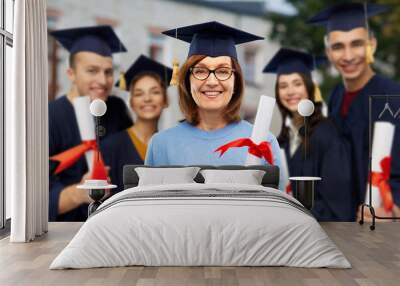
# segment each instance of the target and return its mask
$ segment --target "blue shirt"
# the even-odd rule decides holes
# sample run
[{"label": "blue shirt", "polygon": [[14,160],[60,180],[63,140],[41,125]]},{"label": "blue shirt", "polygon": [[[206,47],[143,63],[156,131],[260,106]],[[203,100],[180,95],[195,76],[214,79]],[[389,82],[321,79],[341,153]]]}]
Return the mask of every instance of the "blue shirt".
[{"label": "blue shirt", "polygon": [[[244,165],[248,152],[248,147],[235,148],[231,148],[220,157],[220,152],[213,152],[219,147],[234,140],[241,138],[250,138],[253,126],[248,122],[243,120],[237,123],[232,123],[227,125],[223,128],[211,131],[204,131],[186,122],[183,122],[172,128],[160,132],[154,135],[151,140],[148,147],[145,162],[146,165],[154,166],[165,165]],[[265,140],[271,143],[273,153],[274,165],[281,167],[280,150],[279,144],[276,138],[273,134],[269,133]],[[280,190],[284,185],[281,175],[280,182]],[[261,164],[268,164],[264,159]]]}]

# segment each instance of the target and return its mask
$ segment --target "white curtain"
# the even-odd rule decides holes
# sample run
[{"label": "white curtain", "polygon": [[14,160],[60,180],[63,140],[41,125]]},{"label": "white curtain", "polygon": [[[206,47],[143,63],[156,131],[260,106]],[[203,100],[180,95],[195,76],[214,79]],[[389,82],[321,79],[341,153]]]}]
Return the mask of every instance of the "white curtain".
[{"label": "white curtain", "polygon": [[46,0],[17,0],[15,4],[13,55],[12,94],[6,99],[6,185],[11,191],[11,233],[10,242],[28,242],[48,231],[48,110],[48,83],[47,78],[48,74],[47,47]]}]

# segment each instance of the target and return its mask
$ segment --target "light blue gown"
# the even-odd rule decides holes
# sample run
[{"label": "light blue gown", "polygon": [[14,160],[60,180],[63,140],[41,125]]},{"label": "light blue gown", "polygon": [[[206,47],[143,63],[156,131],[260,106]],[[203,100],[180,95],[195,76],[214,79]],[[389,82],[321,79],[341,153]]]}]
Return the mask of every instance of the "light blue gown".
[{"label": "light blue gown", "polygon": [[[235,148],[231,148],[220,157],[218,152],[213,152],[219,147],[234,140],[241,138],[250,138],[251,136],[253,125],[243,120],[236,123],[229,124],[223,128],[211,131],[204,131],[186,122],[180,123],[176,126],[155,134],[150,141],[147,151],[145,162],[146,165],[154,166],[165,165],[244,165],[248,152],[248,147]],[[270,132],[265,140],[271,143],[273,153],[274,165],[281,167],[280,148],[276,137]],[[283,184],[281,175],[280,182],[280,190],[284,184]],[[268,164],[263,159],[261,164]]]}]

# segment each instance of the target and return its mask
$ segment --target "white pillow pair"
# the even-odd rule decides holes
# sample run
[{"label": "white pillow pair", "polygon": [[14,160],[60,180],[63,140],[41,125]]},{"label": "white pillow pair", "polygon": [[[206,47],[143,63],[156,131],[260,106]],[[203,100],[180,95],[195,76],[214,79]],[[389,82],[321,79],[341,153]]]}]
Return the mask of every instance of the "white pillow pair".
[{"label": "white pillow pair", "polygon": [[[195,183],[194,179],[201,168],[197,167],[167,168],[157,168],[137,167],[135,170],[139,177],[139,186],[152,185],[178,184],[191,183]],[[265,171],[259,170],[228,170],[210,169],[200,170],[201,175],[204,177],[206,184],[213,183],[233,183],[238,184],[261,185],[262,179],[265,174]]]}]

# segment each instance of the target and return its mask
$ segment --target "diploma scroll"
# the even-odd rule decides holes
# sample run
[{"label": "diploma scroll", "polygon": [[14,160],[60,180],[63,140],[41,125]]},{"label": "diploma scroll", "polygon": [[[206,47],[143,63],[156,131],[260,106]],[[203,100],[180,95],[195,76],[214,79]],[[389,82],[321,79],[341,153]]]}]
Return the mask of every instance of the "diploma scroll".
[{"label": "diploma scroll", "polygon": [[[260,99],[252,132],[251,139],[256,145],[266,140],[269,131],[276,99],[265,95],[261,95]],[[262,159],[249,153],[246,159],[245,165],[260,165]]]},{"label": "diploma scroll", "polygon": [[284,149],[281,148],[280,151],[281,165],[281,169],[280,169],[282,180],[283,180],[286,193],[292,195],[291,188],[290,189],[291,184],[289,180],[289,173],[286,155]]},{"label": "diploma scroll", "polygon": [[[383,168],[385,160],[390,160],[387,162],[390,162],[391,151],[394,137],[395,127],[391,122],[375,122],[374,127],[374,132],[372,146],[372,157],[371,174],[373,183],[372,184],[372,190],[371,195],[372,199],[371,203],[373,207],[380,207],[384,205],[384,200],[386,199],[382,196],[382,192],[378,185],[382,185],[382,180],[386,180],[386,184],[388,187],[388,178],[390,175],[390,164],[386,170]],[[366,194],[366,202],[369,203],[369,185]],[[375,183],[377,175],[380,178],[377,183]],[[385,192],[391,192],[390,189]],[[391,193],[386,195],[389,195],[391,199]],[[380,179],[381,183],[379,183]]]},{"label": "diploma scroll", "polygon": [[[81,138],[82,141],[89,141],[96,140],[95,131],[95,125],[93,117],[90,111],[90,100],[89,96],[81,96],[73,99],[73,104],[76,116]],[[87,164],[90,172],[92,171],[93,159],[94,151],[89,149],[85,154]]]}]

